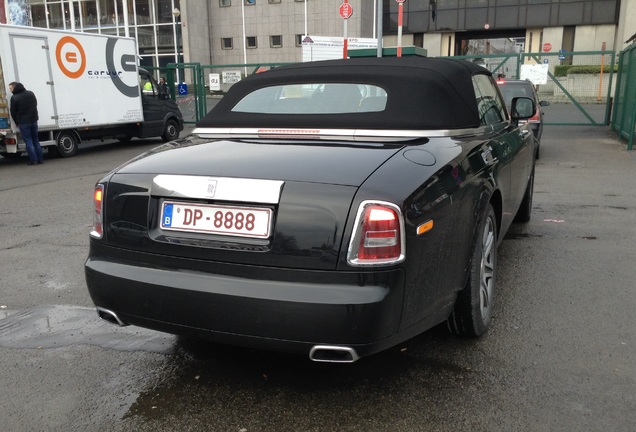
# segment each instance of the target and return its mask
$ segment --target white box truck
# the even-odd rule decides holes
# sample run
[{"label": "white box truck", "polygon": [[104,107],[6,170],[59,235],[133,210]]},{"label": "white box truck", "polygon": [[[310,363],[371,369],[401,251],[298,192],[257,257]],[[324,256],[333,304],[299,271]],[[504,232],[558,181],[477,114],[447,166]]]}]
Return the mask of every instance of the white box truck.
[{"label": "white box truck", "polygon": [[82,140],[112,138],[127,141],[134,137],[138,138],[161,136],[164,141],[176,140],[183,129],[183,117],[177,105],[157,84],[151,74],[137,66],[136,41],[131,38],[7,25],[0,25],[0,155],[7,157],[18,156],[27,149],[9,112],[11,94],[8,87],[11,82],[21,82],[27,90],[33,91],[38,101],[40,141],[42,146],[63,157],[74,156]]}]

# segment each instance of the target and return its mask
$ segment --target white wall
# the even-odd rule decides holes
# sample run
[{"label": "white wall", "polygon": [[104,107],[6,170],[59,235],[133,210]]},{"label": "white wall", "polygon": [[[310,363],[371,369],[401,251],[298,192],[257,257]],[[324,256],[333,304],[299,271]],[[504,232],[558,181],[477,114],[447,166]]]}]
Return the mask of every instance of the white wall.
[{"label": "white wall", "polygon": [[591,25],[589,26],[577,26],[575,31],[574,46],[574,51],[598,51],[602,49],[602,43],[606,42],[606,50],[613,50],[616,30],[616,25]]},{"label": "white wall", "polygon": [[625,42],[633,36],[636,32],[636,0],[621,0],[621,8],[619,24],[616,33],[616,51],[620,51],[632,43],[626,44]]}]

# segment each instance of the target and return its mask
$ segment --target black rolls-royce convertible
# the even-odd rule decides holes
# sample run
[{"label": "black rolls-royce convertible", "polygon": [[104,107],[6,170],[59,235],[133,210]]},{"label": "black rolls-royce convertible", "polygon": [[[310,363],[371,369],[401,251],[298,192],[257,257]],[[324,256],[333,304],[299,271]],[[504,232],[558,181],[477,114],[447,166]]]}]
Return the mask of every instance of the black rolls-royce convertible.
[{"label": "black rolls-royce convertible", "polygon": [[383,57],[325,61],[284,66],[249,77],[237,83],[187,138],[157,147],[117,168],[96,184],[94,196],[94,222],[85,270],[88,289],[100,317],[120,325],[133,325],[230,344],[302,354],[315,361],[351,362],[395,345],[445,321],[453,334],[469,337],[481,336],[491,324],[495,294],[497,246],[513,221],[529,221],[532,205],[535,141],[527,126],[519,127],[517,122],[535,114],[533,100],[513,101],[510,115],[489,70],[465,61],[416,57]]}]

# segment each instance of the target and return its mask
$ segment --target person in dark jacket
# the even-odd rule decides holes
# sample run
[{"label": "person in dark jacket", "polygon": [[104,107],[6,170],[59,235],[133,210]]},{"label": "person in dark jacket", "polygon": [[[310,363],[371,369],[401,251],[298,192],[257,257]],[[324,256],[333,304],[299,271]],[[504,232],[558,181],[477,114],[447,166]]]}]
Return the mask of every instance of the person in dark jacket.
[{"label": "person in dark jacket", "polygon": [[25,89],[24,85],[18,82],[13,82],[9,84],[9,88],[13,95],[10,101],[10,112],[13,120],[19,128],[23,139],[26,145],[29,158],[29,165],[39,164],[43,164],[43,154],[38,137],[38,127],[37,123],[39,119],[37,107],[37,99],[33,92]]},{"label": "person in dark jacket", "polygon": [[167,95],[171,94],[170,93],[168,87],[168,86],[164,77],[160,77],[159,87],[160,87],[163,92]]}]

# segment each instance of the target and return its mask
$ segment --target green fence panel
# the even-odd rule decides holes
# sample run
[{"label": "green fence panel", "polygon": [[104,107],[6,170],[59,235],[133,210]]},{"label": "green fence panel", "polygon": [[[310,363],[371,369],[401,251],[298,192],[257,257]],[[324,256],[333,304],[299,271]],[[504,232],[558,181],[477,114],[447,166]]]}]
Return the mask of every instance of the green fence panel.
[{"label": "green fence panel", "polygon": [[628,150],[632,150],[636,132],[636,45],[634,44],[621,52],[619,57],[618,74],[615,97],[614,110],[612,118],[611,128],[616,131],[623,138],[627,139],[627,146]]},{"label": "green fence panel", "polygon": [[614,65],[615,53],[611,51],[589,51],[585,52],[573,52],[535,53],[523,54],[525,64],[529,63],[548,64],[548,82],[543,85],[538,85],[537,89],[540,99],[550,101],[550,106],[544,108],[544,122],[548,125],[585,125],[604,126],[610,123],[612,99],[612,88],[616,69]]},{"label": "green fence panel", "polygon": [[609,124],[611,111],[611,94],[614,72],[614,51],[588,51],[584,52],[517,53],[462,56],[454,56],[454,58],[475,62],[489,69],[495,77],[504,77],[508,79],[521,79],[524,65],[546,64],[548,69],[547,82],[536,86],[540,100],[549,101],[550,105],[543,108],[545,125],[593,125],[600,126]]}]

